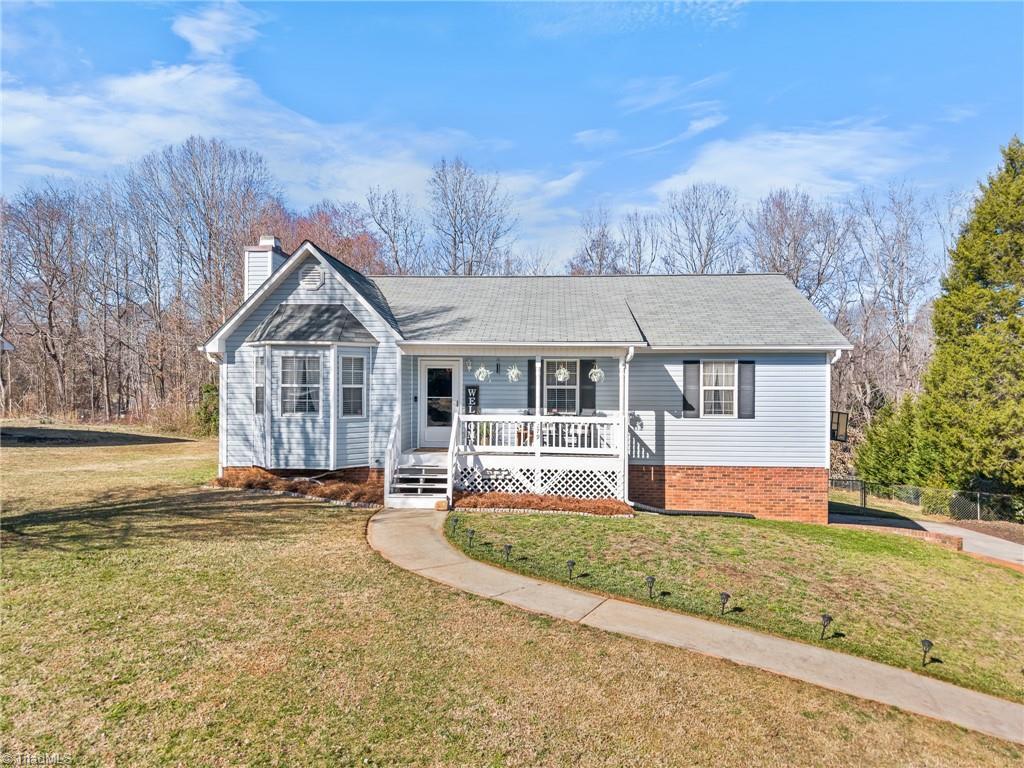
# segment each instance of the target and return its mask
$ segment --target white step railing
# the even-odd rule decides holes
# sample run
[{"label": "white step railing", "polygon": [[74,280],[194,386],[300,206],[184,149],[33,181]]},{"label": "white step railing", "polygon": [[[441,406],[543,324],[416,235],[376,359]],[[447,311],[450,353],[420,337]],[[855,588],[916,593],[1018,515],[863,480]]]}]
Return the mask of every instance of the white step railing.
[{"label": "white step railing", "polygon": [[458,438],[460,430],[460,414],[455,410],[449,441],[446,464],[447,476],[446,497],[449,507],[453,506],[454,498],[454,482],[456,471],[456,465],[458,454]]},{"label": "white step railing", "polygon": [[399,464],[402,451],[401,418],[400,412],[396,409],[393,417],[384,459],[384,487],[386,496],[391,494],[393,489],[394,475]]},{"label": "white step railing", "polygon": [[491,453],[619,455],[622,435],[621,422],[618,417],[600,417],[488,415],[461,415],[452,434],[459,432],[458,449],[463,452],[478,453]]}]

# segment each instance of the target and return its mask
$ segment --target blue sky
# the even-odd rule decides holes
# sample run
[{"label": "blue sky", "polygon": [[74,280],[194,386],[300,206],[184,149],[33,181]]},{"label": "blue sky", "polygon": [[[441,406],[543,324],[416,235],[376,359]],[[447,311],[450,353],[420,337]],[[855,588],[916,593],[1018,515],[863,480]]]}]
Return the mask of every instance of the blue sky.
[{"label": "blue sky", "polygon": [[393,186],[422,198],[430,167],[439,157],[460,154],[481,170],[499,172],[520,213],[520,242],[562,260],[571,252],[580,211],[601,203],[614,212],[654,206],[671,189],[699,179],[734,185],[748,202],[777,185],[799,185],[816,196],[841,198],[862,186],[907,179],[933,194],[970,187],[998,162],[998,147],[1024,128],[1024,4],[829,3],[483,4],[178,3],[2,5],[2,185],[5,195],[46,175],[99,176],[148,151],[195,133],[218,136],[263,152],[291,204],[303,207],[323,197],[362,200],[369,185]]}]

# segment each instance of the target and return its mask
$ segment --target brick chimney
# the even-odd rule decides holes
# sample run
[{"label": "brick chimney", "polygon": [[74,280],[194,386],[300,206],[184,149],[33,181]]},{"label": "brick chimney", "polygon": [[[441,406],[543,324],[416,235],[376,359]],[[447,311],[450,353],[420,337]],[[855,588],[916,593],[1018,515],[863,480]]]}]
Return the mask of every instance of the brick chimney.
[{"label": "brick chimney", "polygon": [[246,300],[261,287],[269,278],[284,262],[286,257],[281,248],[279,239],[272,235],[264,235],[260,237],[258,245],[247,247],[244,254],[244,296]]}]

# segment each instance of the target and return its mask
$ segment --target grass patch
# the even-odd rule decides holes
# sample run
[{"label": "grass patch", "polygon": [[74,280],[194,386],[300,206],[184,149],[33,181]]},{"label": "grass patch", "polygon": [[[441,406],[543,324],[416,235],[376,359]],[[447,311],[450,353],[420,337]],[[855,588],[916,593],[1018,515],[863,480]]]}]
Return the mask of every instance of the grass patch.
[{"label": "grass patch", "polygon": [[[1024,634],[1024,613],[1020,609],[1024,575],[924,543],[878,533],[772,521],[709,518],[642,516],[632,520],[462,513],[460,530],[476,529],[475,545],[469,549],[465,535],[454,535],[454,543],[473,557],[504,565],[502,545],[513,544],[510,569],[560,582],[568,581],[566,560],[575,559],[575,587],[647,601],[646,574],[654,575],[656,602],[665,608],[716,619],[874,659],[1016,701],[1024,701],[1024,677],[1020,664],[1020,639]],[[920,638],[935,642],[934,656],[942,660],[921,668]],[[835,619],[824,641],[820,640],[820,614],[829,612]],[[732,594],[727,615],[720,617],[719,592]]]},{"label": "grass patch", "polygon": [[7,448],[0,452],[5,515],[2,573],[4,631],[0,635],[0,741],[4,752],[56,752],[70,757],[74,765],[187,765],[636,766],[693,764],[819,766],[1006,766],[1019,764],[1022,750],[999,740],[722,661],[541,617],[449,589],[397,568],[370,551],[364,538],[368,513],[294,498],[200,489],[215,471],[215,441],[182,444]]}]

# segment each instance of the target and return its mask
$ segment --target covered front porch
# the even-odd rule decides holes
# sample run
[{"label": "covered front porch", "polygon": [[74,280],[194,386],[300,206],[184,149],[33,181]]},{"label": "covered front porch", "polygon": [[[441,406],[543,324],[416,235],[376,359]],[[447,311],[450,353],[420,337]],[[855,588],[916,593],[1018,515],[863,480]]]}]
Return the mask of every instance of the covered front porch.
[{"label": "covered front porch", "polygon": [[408,506],[452,498],[454,491],[552,494],[585,498],[623,498],[626,470],[624,413],[628,383],[629,349],[573,350],[554,348],[534,351],[533,355],[474,350],[450,354],[403,354],[401,369],[400,413],[396,412],[385,463],[385,479],[391,504],[409,500]]}]

